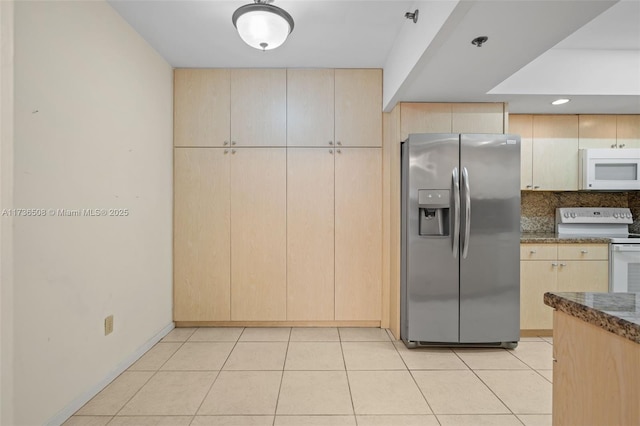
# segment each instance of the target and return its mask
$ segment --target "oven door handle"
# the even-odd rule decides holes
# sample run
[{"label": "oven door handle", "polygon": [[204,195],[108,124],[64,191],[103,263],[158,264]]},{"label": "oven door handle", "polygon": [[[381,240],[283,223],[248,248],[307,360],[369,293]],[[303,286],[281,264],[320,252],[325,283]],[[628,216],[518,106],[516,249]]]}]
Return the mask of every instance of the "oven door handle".
[{"label": "oven door handle", "polygon": [[613,250],[617,252],[640,252],[640,245],[636,246],[629,246],[613,245]]}]

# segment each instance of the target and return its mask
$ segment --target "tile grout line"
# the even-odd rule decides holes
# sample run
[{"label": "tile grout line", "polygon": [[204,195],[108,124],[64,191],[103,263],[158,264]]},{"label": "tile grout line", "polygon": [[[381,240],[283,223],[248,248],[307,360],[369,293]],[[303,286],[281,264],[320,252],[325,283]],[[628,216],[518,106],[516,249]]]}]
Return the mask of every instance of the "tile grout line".
[{"label": "tile grout line", "polygon": [[[508,409],[511,414],[517,418],[520,423],[523,423],[517,416],[513,411],[495,392],[476,372],[476,371],[469,366],[454,349],[453,352],[469,369],[478,379],[503,405],[507,409]],[[489,370],[492,371],[505,371],[503,370]],[[518,371],[527,371],[525,370],[515,370]],[[503,350],[507,351],[506,349]]]},{"label": "tile grout line", "polygon": [[284,375],[287,359],[289,347],[291,341],[292,327],[289,330],[289,336],[287,342],[287,347],[285,351],[285,356],[283,362],[281,373],[281,378],[275,405],[274,409],[272,426],[275,426],[276,419],[277,415],[277,411],[281,392],[284,379]]},{"label": "tile grout line", "polygon": [[412,370],[408,366],[405,360],[400,353],[395,343],[392,341],[393,347],[398,355],[405,366],[413,381],[418,390],[422,396],[427,406],[439,425],[441,424],[434,411],[427,399],[426,396],[417,382],[414,376]]},{"label": "tile grout line", "polygon": [[238,337],[222,365],[221,366],[204,396],[198,407],[193,415],[190,425],[194,422],[196,417],[198,413],[201,409],[203,404],[220,375],[223,370],[224,365],[226,364],[229,358],[236,347],[239,340],[241,336],[244,332],[245,328],[243,329]]},{"label": "tile grout line", "polygon": [[358,418],[355,411],[355,405],[353,400],[353,396],[351,388],[351,383],[350,383],[348,370],[346,366],[346,360],[344,354],[343,342],[341,333],[340,332],[340,327],[337,327],[341,352],[344,369],[346,379],[351,403],[354,421],[356,426],[358,426]]},{"label": "tile grout line", "polygon": [[[159,343],[180,343],[179,347],[155,370],[151,370],[154,372],[137,391],[119,408],[107,425],[115,420],[115,419],[120,413],[133,399],[157,374],[160,370],[184,345],[191,336],[195,333],[195,329],[184,341],[172,342],[167,341],[165,342],[162,339],[140,357],[136,362],[158,345]],[[124,371],[130,371],[129,369]]]}]

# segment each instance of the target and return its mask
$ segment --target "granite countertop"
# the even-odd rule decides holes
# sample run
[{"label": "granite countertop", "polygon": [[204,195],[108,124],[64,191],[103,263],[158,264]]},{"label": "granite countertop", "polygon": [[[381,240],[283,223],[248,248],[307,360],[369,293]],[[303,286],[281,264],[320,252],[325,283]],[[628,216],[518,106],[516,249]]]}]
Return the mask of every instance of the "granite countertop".
[{"label": "granite countertop", "polygon": [[586,293],[578,292],[556,293],[547,292],[544,296],[545,304],[574,317],[640,344],[640,293]]},{"label": "granite countertop", "polygon": [[611,240],[606,237],[573,236],[569,237],[559,237],[558,234],[552,233],[522,233],[520,239],[520,243],[532,243],[536,244],[547,243],[552,243],[554,244],[559,243],[570,244],[581,243],[598,244],[596,243],[608,244]]}]

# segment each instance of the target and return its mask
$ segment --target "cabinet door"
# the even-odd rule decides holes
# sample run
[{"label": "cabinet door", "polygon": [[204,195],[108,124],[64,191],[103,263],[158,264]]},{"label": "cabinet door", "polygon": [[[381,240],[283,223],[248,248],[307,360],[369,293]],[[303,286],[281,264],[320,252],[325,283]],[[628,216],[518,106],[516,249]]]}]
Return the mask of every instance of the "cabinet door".
[{"label": "cabinet door", "polygon": [[230,138],[230,77],[229,70],[219,69],[212,70],[198,69],[176,69],[174,73],[174,146],[195,146],[222,147]]},{"label": "cabinet door", "polygon": [[381,312],[381,272],[382,250],[382,215],[381,148],[353,148],[351,149],[339,149],[335,157],[335,264],[336,320],[380,320]]},{"label": "cabinet door", "polygon": [[334,140],[334,69],[309,70],[301,69],[287,69],[287,146],[305,146],[326,147],[332,145]]},{"label": "cabinet door", "polygon": [[443,103],[401,103],[400,107],[401,137],[402,141],[406,140],[411,133],[451,133],[452,129],[452,108],[451,104]]},{"label": "cabinet door", "polygon": [[219,148],[175,148],[174,162],[174,321],[219,321],[230,320],[230,218],[229,155]]},{"label": "cabinet door", "polygon": [[231,320],[258,320],[265,321],[286,319],[286,150],[282,148],[240,148],[232,155],[231,169]]},{"label": "cabinet door", "polygon": [[547,190],[578,190],[578,117],[574,115],[533,115],[533,181],[534,189]]},{"label": "cabinet door", "polygon": [[579,115],[579,149],[594,148],[611,148],[616,146],[616,115]]},{"label": "cabinet door", "polygon": [[380,147],[382,143],[382,71],[378,69],[335,69],[335,135],[336,143],[340,142],[344,146],[352,147],[356,146]]},{"label": "cabinet door", "polygon": [[521,282],[520,291],[521,300],[520,319],[520,325],[521,329],[537,330],[545,330],[552,329],[553,319],[553,309],[543,303],[543,296],[545,292],[550,292],[557,291],[557,266],[554,266],[556,262],[546,261],[520,261],[520,278]]},{"label": "cabinet door", "polygon": [[463,103],[461,104],[452,104],[452,133],[504,133],[504,103]]},{"label": "cabinet door", "polygon": [[233,69],[231,73],[231,138],[233,143],[240,147],[255,146],[286,146],[286,69]]},{"label": "cabinet door", "polygon": [[529,190],[533,189],[533,178],[532,174],[533,158],[533,115],[509,115],[509,133],[521,135],[521,190]]},{"label": "cabinet door", "polygon": [[334,156],[333,149],[325,148],[289,148],[287,154],[287,320],[334,320]]},{"label": "cabinet door", "polygon": [[640,115],[617,115],[617,143],[618,147],[627,148],[640,148]]},{"label": "cabinet door", "polygon": [[558,291],[565,292],[608,292],[608,281],[609,277],[608,270],[608,261],[601,260],[599,261],[565,261],[559,260],[558,285]]}]

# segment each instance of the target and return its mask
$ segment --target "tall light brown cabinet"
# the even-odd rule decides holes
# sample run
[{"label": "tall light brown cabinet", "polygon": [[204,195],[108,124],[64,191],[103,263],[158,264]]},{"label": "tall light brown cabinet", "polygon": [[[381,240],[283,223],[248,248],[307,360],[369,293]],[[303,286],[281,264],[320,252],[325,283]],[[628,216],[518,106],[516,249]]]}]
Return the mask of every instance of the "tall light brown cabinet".
[{"label": "tall light brown cabinet", "polygon": [[174,319],[179,325],[236,323],[255,324],[379,325],[381,320],[382,182],[382,79],[381,70],[332,70],[265,69],[203,70],[181,69],[175,71],[175,158]]}]

